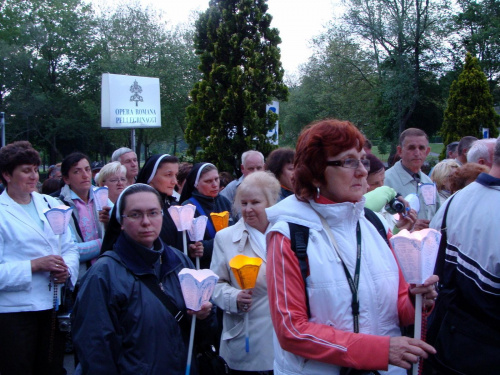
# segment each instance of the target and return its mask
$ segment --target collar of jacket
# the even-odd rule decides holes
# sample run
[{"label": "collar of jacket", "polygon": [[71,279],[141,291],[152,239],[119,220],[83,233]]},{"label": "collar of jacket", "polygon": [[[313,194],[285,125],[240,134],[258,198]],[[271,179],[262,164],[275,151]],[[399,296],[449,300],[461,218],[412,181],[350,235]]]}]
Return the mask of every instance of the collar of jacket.
[{"label": "collar of jacket", "polygon": [[[213,212],[213,210],[215,206],[215,200],[216,198],[203,195],[196,190],[195,190],[192,195],[194,197],[198,200],[205,210],[207,207],[209,212]],[[206,212],[206,214],[210,214],[208,213]]]},{"label": "collar of jacket", "polygon": [[130,271],[137,275],[150,274],[154,274],[154,266],[160,257],[164,252],[164,247],[162,242],[158,238],[154,243],[154,250],[149,249],[132,240],[128,235],[122,232],[118,238],[114,246],[114,250],[120,257],[122,261]]},{"label": "collar of jacket", "polygon": [[169,196],[163,193],[161,193],[159,192],[160,195],[164,204],[164,210],[165,210],[174,205],[179,205],[179,203],[175,197],[173,196]]},{"label": "collar of jacket", "polygon": [[477,182],[486,187],[489,187],[500,186],[500,179],[492,176],[486,173],[482,173],[477,177],[476,182]]}]

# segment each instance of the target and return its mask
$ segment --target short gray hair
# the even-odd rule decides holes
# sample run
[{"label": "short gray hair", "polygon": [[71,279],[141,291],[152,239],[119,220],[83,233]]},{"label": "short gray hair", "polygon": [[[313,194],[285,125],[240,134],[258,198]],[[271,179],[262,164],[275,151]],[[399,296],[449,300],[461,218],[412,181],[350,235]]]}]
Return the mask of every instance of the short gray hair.
[{"label": "short gray hair", "polygon": [[495,151],[494,152],[493,163],[500,166],[500,137],[498,137],[496,141]]},{"label": "short gray hair", "polygon": [[241,157],[241,162],[244,166],[248,157],[253,154],[258,154],[261,158],[264,165],[264,156],[261,152],[254,150],[250,150],[245,152],[244,152]]},{"label": "short gray hair", "polygon": [[497,139],[480,139],[473,143],[467,154],[467,162],[471,162],[478,163],[479,159],[484,159],[488,163],[492,163],[492,158],[490,154],[488,145],[496,143]]},{"label": "short gray hair", "polygon": [[111,161],[120,161],[120,157],[125,154],[130,152],[134,152],[133,150],[127,147],[121,147],[113,152],[111,159]]}]

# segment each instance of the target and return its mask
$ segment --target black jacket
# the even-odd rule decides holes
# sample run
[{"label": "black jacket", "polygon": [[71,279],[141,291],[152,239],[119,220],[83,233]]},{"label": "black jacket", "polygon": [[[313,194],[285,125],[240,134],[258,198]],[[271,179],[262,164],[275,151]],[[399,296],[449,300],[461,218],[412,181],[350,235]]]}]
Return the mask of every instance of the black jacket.
[{"label": "black jacket", "polygon": [[[73,317],[73,338],[78,357],[84,374],[185,374],[190,323],[191,317],[185,313],[184,324],[179,324],[161,302],[137,276],[148,274],[159,278],[166,294],[181,311],[186,310],[177,274],[183,268],[193,268],[192,263],[180,252],[163,245],[160,240],[155,241],[155,250],[148,249],[138,244],[122,233],[119,237],[112,251],[104,253],[82,279],[82,285],[77,297]],[[197,323],[197,337],[203,338],[205,329],[209,329],[214,320],[213,316]]]}]

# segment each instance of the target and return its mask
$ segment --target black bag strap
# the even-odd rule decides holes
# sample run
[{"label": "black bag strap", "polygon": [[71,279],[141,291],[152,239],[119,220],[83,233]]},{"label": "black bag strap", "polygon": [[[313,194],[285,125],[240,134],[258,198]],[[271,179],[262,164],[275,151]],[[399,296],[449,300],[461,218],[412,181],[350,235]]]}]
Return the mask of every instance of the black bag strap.
[{"label": "black bag strap", "polygon": [[386,230],[382,222],[378,216],[375,212],[365,207],[364,210],[366,219],[373,225],[381,236],[385,241],[390,248],[390,245],[387,236]]},{"label": "black bag strap", "polygon": [[135,278],[143,282],[150,290],[162,303],[172,315],[177,322],[181,325],[185,322],[181,322],[185,314],[175,305],[161,289],[159,285],[155,276],[151,274],[141,275],[137,275],[132,272],[121,260],[119,256],[116,252],[112,251],[108,251],[100,256],[106,256],[111,258],[123,265]]},{"label": "black bag strap", "polygon": [[444,283],[444,280],[441,280],[443,276],[445,263],[447,243],[447,225],[446,223],[448,211],[452,201],[456,195],[456,194],[449,198],[448,203],[445,208],[441,225],[441,239],[439,247],[434,270],[434,274],[440,277],[440,281],[441,287]]}]

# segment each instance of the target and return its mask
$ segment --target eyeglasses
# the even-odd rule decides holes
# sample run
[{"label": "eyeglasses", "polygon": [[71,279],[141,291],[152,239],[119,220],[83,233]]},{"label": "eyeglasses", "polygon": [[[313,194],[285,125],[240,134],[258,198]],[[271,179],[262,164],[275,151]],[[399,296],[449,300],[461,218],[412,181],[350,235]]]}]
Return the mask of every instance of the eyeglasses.
[{"label": "eyeglasses", "polygon": [[370,170],[370,160],[366,159],[360,159],[362,160],[352,158],[348,158],[343,160],[330,161],[326,161],[326,165],[329,166],[340,166],[346,168],[352,169],[356,169],[358,168],[360,163],[362,164],[364,168],[368,171]]},{"label": "eyeglasses", "polygon": [[107,182],[115,184],[119,182],[126,183],[127,179],[125,178],[112,178],[114,179],[110,179],[104,182]]},{"label": "eyeglasses", "polygon": [[121,215],[122,218],[129,218],[130,220],[137,221],[142,221],[146,215],[149,219],[156,219],[162,217],[163,213],[163,210],[151,210],[153,211],[146,212],[136,211],[131,213],[127,215]]}]

